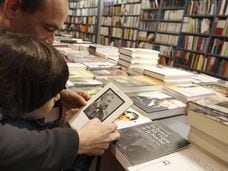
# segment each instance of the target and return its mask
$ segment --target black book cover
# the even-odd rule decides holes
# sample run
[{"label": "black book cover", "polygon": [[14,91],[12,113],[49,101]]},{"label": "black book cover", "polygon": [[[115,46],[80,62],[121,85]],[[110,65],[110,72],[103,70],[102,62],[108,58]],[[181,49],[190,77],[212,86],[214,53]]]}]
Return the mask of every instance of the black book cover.
[{"label": "black book cover", "polygon": [[168,107],[166,107],[159,105],[161,101],[168,100],[168,99],[151,98],[143,96],[132,96],[134,97],[130,97],[133,101],[134,105],[136,106],[147,113],[151,113],[161,111],[168,110]]},{"label": "black book cover", "polygon": [[141,164],[160,157],[174,152],[184,147],[190,143],[174,131],[163,124],[159,122],[151,122],[143,124],[137,126],[125,128],[119,130],[121,137],[115,142],[115,146],[119,151],[122,156],[128,161],[128,165],[134,165]]}]

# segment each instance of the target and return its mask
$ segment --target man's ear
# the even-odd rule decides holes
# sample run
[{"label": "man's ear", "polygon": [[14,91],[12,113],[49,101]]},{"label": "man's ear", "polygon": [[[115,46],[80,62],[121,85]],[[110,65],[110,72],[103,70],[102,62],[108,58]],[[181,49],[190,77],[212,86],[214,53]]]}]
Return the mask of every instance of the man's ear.
[{"label": "man's ear", "polygon": [[21,0],[5,0],[4,6],[3,9],[4,13],[6,18],[11,19],[15,17],[13,16],[16,16],[18,12],[19,11],[20,11],[21,4]]}]

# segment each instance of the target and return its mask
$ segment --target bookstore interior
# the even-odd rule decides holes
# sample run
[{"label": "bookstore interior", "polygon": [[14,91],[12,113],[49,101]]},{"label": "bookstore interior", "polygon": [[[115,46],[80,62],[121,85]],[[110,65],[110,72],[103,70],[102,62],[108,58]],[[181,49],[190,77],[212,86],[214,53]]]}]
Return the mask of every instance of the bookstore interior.
[{"label": "bookstore interior", "polygon": [[70,75],[66,87],[73,90],[78,89],[85,91],[93,97],[85,109],[80,113],[80,117],[73,117],[70,122],[71,127],[79,127],[78,123],[83,119],[87,120],[96,117],[105,122],[116,122],[121,135],[120,139],[110,145],[110,149],[102,156],[101,160],[97,159],[96,164],[100,164],[100,170],[117,171],[127,170],[132,171],[147,171],[156,170],[169,171],[173,170],[178,171],[192,170],[203,171],[210,171],[214,170],[223,171],[228,170],[228,31],[228,0],[69,0],[69,14],[62,29],[56,36],[54,45],[64,56],[70,71]]}]

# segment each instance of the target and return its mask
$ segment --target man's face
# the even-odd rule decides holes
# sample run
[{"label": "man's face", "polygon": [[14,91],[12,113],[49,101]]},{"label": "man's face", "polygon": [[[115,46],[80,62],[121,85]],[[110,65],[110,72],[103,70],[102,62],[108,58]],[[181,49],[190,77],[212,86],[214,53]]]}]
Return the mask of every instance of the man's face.
[{"label": "man's face", "polygon": [[45,2],[42,8],[31,14],[28,14],[22,11],[16,16],[14,18],[11,23],[10,30],[12,31],[25,33],[33,35],[37,37],[50,43],[53,43],[54,37],[55,32],[59,30],[62,26],[63,25],[68,13],[68,0],[45,0]]}]

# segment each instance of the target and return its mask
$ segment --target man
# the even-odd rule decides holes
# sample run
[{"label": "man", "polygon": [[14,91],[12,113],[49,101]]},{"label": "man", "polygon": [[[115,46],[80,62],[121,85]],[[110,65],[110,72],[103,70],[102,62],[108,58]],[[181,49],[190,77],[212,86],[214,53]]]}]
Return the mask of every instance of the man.
[{"label": "man", "polygon": [[[8,124],[4,125],[0,124],[0,170],[7,168],[7,170],[33,170],[32,167],[34,161],[38,162],[38,165],[40,161],[41,170],[50,170],[54,169],[68,168],[77,154],[85,154],[98,155],[103,154],[104,150],[108,148],[110,142],[117,139],[119,135],[116,124],[106,124],[102,123],[97,119],[89,121],[84,127],[76,131],[69,128],[57,128],[45,131],[38,132],[34,131],[30,131],[23,129],[19,129]],[[0,0],[0,28],[7,31],[27,33],[35,36],[50,43],[53,42],[55,32],[61,28],[67,16],[68,10],[68,0]],[[66,90],[61,92],[61,102],[63,106],[69,109],[76,107],[80,107],[85,104],[89,97],[85,94],[81,92],[71,92]],[[56,139],[61,140],[59,144],[51,145]],[[38,147],[38,154],[31,150]],[[74,109],[68,111],[68,114],[74,113]],[[25,162],[17,163],[18,158]],[[55,159],[53,159],[49,156],[52,156],[55,152]]]}]

